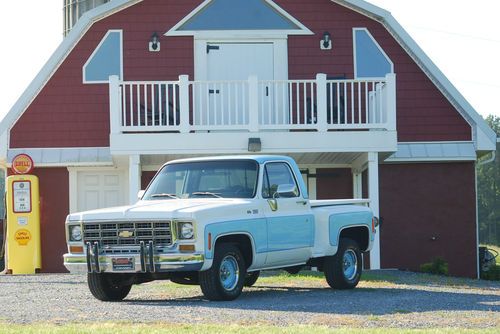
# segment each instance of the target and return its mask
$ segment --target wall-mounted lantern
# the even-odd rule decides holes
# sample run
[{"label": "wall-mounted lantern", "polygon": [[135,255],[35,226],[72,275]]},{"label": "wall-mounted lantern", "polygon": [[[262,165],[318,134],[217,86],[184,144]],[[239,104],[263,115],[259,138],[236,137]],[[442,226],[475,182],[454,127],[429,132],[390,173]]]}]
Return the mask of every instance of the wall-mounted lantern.
[{"label": "wall-mounted lantern", "polygon": [[262,148],[262,146],[260,138],[249,138],[248,143],[248,151],[251,152],[260,152]]},{"label": "wall-mounted lantern", "polygon": [[325,31],[323,35],[323,37],[320,41],[320,49],[323,50],[331,50],[333,42],[332,44],[331,34],[327,31]]},{"label": "wall-mounted lantern", "polygon": [[159,52],[160,50],[160,43],[158,34],[155,32],[154,32],[150,39],[149,44],[149,51],[152,52]]}]

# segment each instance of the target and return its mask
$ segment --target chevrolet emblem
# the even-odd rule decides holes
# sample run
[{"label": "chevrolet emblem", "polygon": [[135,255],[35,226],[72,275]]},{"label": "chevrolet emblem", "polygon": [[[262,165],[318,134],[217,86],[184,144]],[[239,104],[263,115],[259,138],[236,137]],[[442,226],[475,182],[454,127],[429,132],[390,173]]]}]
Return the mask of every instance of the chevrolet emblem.
[{"label": "chevrolet emblem", "polygon": [[118,237],[124,238],[128,238],[133,236],[134,234],[134,232],[132,231],[120,231],[118,235],[120,236]]}]

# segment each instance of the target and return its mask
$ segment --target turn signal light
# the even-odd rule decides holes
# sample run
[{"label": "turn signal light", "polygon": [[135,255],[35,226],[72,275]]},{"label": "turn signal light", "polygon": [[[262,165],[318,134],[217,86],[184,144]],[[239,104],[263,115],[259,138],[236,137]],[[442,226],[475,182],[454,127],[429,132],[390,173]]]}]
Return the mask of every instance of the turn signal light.
[{"label": "turn signal light", "polygon": [[83,250],[83,246],[70,246],[70,253],[81,253],[85,252]]},{"label": "turn signal light", "polygon": [[195,250],[195,246],[193,245],[179,245],[179,250],[182,252],[193,252]]},{"label": "turn signal light", "polygon": [[372,232],[375,233],[376,233],[376,227],[380,226],[379,225],[379,219],[377,217],[373,217],[372,220]]}]

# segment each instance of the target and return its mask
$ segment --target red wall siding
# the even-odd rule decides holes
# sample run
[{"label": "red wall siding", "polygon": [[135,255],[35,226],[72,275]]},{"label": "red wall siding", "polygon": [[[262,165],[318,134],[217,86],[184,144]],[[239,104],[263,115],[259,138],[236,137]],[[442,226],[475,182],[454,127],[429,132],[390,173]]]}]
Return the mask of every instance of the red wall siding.
[{"label": "red wall siding", "polygon": [[[164,37],[163,34],[186,15],[202,1],[199,0],[147,0],[115,14],[93,25],[80,41],[39,94],[11,131],[10,148],[33,147],[109,147],[109,101],[107,84],[82,84],[82,67],[103,37],[109,29],[123,29],[124,47],[124,80],[176,80],[180,74],[187,74],[193,77],[193,42],[191,37]],[[153,53],[148,51],[148,42],[153,32],[157,32],[161,42],[161,51]]]},{"label": "red wall siding", "polygon": [[[174,80],[181,74],[187,74],[193,77],[193,42],[191,37],[164,37],[163,34],[199,4],[201,0],[146,0],[96,23],[84,36],[16,124],[11,133],[10,146],[14,148],[31,147],[85,147],[109,145],[109,125],[108,86],[104,84],[82,85],[82,67],[108,29],[124,29],[124,80]],[[278,4],[313,31],[314,36],[290,36],[288,41],[289,49],[289,75],[291,79],[314,78],[317,72],[335,76],[344,75],[348,78],[353,78],[353,56],[352,27],[367,27],[394,63],[397,75],[398,141],[471,140],[470,127],[385,29],[377,22],[328,0],[276,0]],[[161,52],[153,53],[147,51],[147,44],[153,31],[161,35]],[[329,31],[333,39],[333,51],[320,51],[318,44],[324,31]]]},{"label": "red wall siding", "polygon": [[[66,272],[63,262],[63,254],[67,253],[66,239],[65,234],[65,219],[69,212],[69,175],[66,168],[36,168],[32,174],[39,177],[40,194],[41,232],[42,272],[47,273]],[[8,175],[14,174],[10,169]]]},{"label": "red wall siding", "polygon": [[156,172],[150,171],[143,171],[141,175],[141,189],[145,190],[148,185],[153,178],[155,176]]},{"label": "red wall siding", "polygon": [[[315,77],[316,73],[325,73],[329,76],[345,76],[352,79],[354,74],[353,63],[353,27],[366,27],[388,55],[394,63],[395,72],[397,76],[397,118],[398,140],[403,142],[408,141],[432,141],[471,140],[471,129],[469,125],[439,91],[382,25],[367,17],[327,0],[278,0],[274,1],[316,34],[312,36],[290,36],[288,40],[289,52],[289,78],[294,79],[310,79]],[[319,47],[319,41],[325,31],[330,32],[333,40],[333,49],[329,51],[322,51]]]},{"label": "red wall siding", "polygon": [[394,268],[418,270],[421,264],[428,262],[438,256],[444,258],[449,264],[449,274],[456,276],[476,277],[476,227],[475,168],[473,163],[452,163],[446,164],[380,165],[380,214],[383,219],[381,227],[381,262],[383,268]]},{"label": "red wall siding", "polygon": [[353,197],[353,186],[351,169],[342,168],[328,169],[317,169],[316,174],[317,175],[316,182],[317,199],[344,199]]}]

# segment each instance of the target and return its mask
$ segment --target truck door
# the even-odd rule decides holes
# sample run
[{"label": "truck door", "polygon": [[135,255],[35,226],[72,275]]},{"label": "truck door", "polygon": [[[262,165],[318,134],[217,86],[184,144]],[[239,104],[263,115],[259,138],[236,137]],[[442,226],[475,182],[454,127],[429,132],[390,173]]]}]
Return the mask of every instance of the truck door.
[{"label": "truck door", "polygon": [[[264,207],[267,222],[268,244],[268,251],[266,265],[275,266],[292,264],[296,264],[307,261],[311,256],[311,251],[314,240],[314,218],[310,209],[308,201],[303,195],[291,167],[285,162],[271,162],[266,164],[264,168],[262,196],[264,200],[268,202]],[[282,192],[279,196],[278,192],[279,188]],[[282,191],[286,189],[286,193]]]}]

